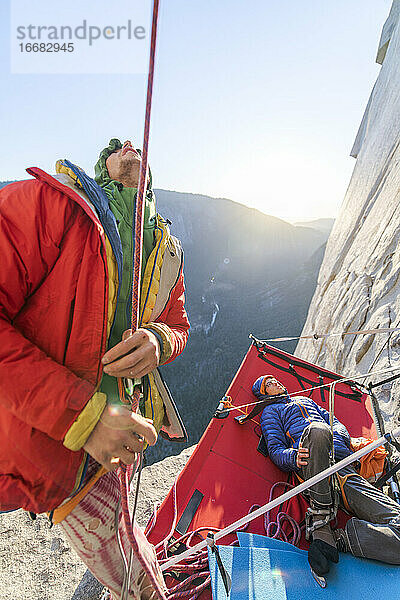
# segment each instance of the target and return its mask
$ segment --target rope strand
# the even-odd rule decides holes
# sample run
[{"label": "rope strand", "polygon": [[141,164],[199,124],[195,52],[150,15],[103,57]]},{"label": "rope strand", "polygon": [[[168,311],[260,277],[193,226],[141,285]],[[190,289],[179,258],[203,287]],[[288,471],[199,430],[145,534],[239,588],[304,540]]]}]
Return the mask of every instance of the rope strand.
[{"label": "rope strand", "polygon": [[[148,162],[148,149],[152,100],[155,58],[159,4],[159,0],[153,0],[152,24],[146,104],[143,143],[137,195],[135,204],[134,225],[132,229],[133,245],[132,309],[131,314],[131,329],[133,333],[139,326],[139,317],[143,236],[144,206],[144,197],[147,184]],[[130,543],[130,548],[128,565],[124,564],[124,579],[120,599],[125,600],[129,593],[133,555],[135,554],[145,573],[154,591],[150,596],[165,600],[165,594],[153,571],[148,566],[142,553],[134,532],[134,522],[137,503],[141,466],[136,488],[135,501],[131,517],[129,513],[128,497],[130,484],[126,465],[120,462],[120,466],[117,471],[120,486],[121,500],[121,506],[125,529]],[[122,379],[118,379],[119,396],[122,403],[126,404],[125,393],[125,387]],[[139,402],[138,395],[133,393],[130,397],[131,408],[134,413],[138,410]]]},{"label": "rope strand", "polygon": [[138,190],[136,202],[135,226],[133,244],[134,249],[133,262],[132,300],[131,327],[134,332],[139,326],[139,308],[141,275],[144,211],[144,197],[147,184],[148,164],[148,149],[150,129],[154,73],[155,55],[156,47],[159,0],[154,0],[149,65],[144,132],[141,162],[138,185]]},{"label": "rope strand", "polygon": [[[289,336],[266,339],[266,340],[256,340],[261,343],[268,342],[278,342],[293,341],[303,339],[319,340],[324,338],[341,336],[350,335],[362,335],[382,333],[391,333],[396,331],[400,331],[400,327],[393,328],[379,328],[362,330],[358,330],[346,332],[346,331],[341,332],[329,333],[317,334],[319,333],[310,334],[302,336]],[[248,337],[256,339],[251,333]]]},{"label": "rope strand", "polygon": [[[356,375],[349,377],[340,379],[335,381],[335,384],[341,383],[345,383],[347,381],[353,381],[360,378],[364,378],[368,376],[371,376],[383,374],[395,371],[400,369],[400,365],[397,367],[393,367],[386,369],[360,375]],[[288,396],[290,397],[298,395],[302,395],[307,392],[309,392],[323,388],[331,386],[333,382],[324,384],[292,392]],[[238,406],[233,406],[224,408],[224,412],[230,412],[235,410],[239,410],[239,411],[248,407],[256,405],[259,401],[254,402],[245,404]]]}]

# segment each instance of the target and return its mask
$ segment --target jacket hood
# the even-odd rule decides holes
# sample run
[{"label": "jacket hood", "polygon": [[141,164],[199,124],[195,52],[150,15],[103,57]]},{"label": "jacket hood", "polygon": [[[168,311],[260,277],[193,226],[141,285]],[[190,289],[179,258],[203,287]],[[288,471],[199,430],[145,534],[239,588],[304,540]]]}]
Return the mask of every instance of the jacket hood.
[{"label": "jacket hood", "polygon": [[[114,181],[110,177],[107,169],[106,162],[107,158],[114,152],[122,148],[122,144],[120,140],[116,138],[112,138],[109,143],[100,153],[99,158],[94,168],[95,172],[95,180],[101,187],[105,187]],[[152,176],[151,171],[149,166],[148,173],[148,178],[147,191],[152,190]],[[142,154],[141,149],[135,148],[137,152],[141,155]]]}]

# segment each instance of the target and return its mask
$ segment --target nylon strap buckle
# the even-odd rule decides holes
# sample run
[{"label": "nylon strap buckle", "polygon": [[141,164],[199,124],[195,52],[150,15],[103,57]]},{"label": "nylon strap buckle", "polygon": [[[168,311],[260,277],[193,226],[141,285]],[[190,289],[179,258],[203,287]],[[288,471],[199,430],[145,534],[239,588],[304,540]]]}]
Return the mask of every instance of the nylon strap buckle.
[{"label": "nylon strap buckle", "polygon": [[325,508],[327,509],[313,508],[309,507],[305,514],[305,535],[307,542],[310,538],[312,533],[316,530],[326,525],[336,517],[333,507]]}]

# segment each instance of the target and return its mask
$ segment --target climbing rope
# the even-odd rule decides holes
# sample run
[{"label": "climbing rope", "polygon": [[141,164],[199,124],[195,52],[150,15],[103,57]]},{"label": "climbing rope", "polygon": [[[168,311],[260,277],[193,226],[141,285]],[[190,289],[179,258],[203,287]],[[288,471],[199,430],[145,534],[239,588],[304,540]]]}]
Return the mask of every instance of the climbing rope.
[{"label": "climbing rope", "polygon": [[[339,379],[334,382],[336,384],[341,383],[352,382],[357,379],[366,378],[364,377],[378,375],[389,373],[400,369],[400,366],[396,367],[392,367],[385,369],[369,373],[365,373],[361,375],[355,375],[347,378],[343,378]],[[322,388],[326,388],[332,386],[332,382],[323,384],[300,390],[286,394],[290,397],[295,396],[302,395],[307,392],[311,392]],[[255,402],[248,403],[238,406],[229,406],[229,404],[226,405],[223,410],[227,412],[231,412],[235,410],[239,411],[243,413],[243,409],[253,406],[259,403],[261,401],[253,401]]]},{"label": "climbing rope", "polygon": [[329,392],[329,418],[331,433],[331,443],[332,447],[331,450],[332,455],[331,457],[334,461],[334,443],[333,439],[334,433],[334,420],[335,414],[334,416],[335,393],[335,388],[338,382],[337,381],[330,383]]},{"label": "climbing rope", "polygon": [[[132,333],[139,328],[139,317],[141,274],[143,243],[144,200],[147,183],[148,165],[148,149],[152,100],[155,58],[159,4],[159,0],[153,0],[152,24],[146,104],[143,143],[134,218],[133,220],[134,226],[132,230],[133,246],[132,308],[131,315],[131,329]],[[129,477],[127,466],[121,462],[117,472],[119,480],[121,497],[121,506],[124,525],[130,544],[129,561],[123,560],[125,574],[120,599],[124,600],[128,597],[130,584],[133,557],[135,553],[157,596],[161,599],[165,599],[165,594],[159,583],[155,578],[153,573],[144,560],[134,532],[134,523],[141,471],[143,463],[143,458],[141,454],[138,469],[139,474],[137,482],[134,507],[131,516],[129,512],[128,496],[130,485],[133,475]],[[131,408],[134,413],[138,410],[140,397],[139,392],[128,385]],[[118,378],[118,384],[119,396],[122,403],[126,404],[125,393],[125,386],[122,378]],[[120,546],[121,553],[124,558],[123,550]]]},{"label": "climbing rope", "polygon": [[[206,547],[184,560],[180,560],[178,555],[172,569],[164,570],[164,575],[169,575],[179,581],[176,585],[170,588],[167,595],[169,600],[176,600],[183,598],[194,600],[210,585],[211,581],[208,564],[208,553]],[[199,537],[204,541],[205,537],[201,532],[210,532],[220,533],[222,529],[209,526],[203,526],[193,531],[189,531],[178,538],[173,537],[178,519],[177,500],[177,477],[172,487],[173,518],[171,526],[167,536],[155,546],[158,559],[162,569],[170,560],[171,553],[184,546],[187,550],[191,550],[194,538]],[[283,510],[279,510],[275,518],[271,516],[272,508],[263,515],[264,530],[267,536],[287,542],[298,546],[304,526],[299,524],[293,517]],[[153,514],[145,530],[145,535],[148,536],[156,525],[158,507],[156,503],[153,508]],[[268,502],[272,502],[277,487],[294,488],[292,484],[285,482],[277,482],[271,487]],[[235,531],[244,531],[248,528],[249,522],[239,527]],[[253,505],[249,511],[248,515],[260,508],[260,505]],[[285,523],[290,527],[292,531],[285,531]],[[229,545],[236,545],[236,541]],[[178,580],[184,577],[183,581]]]},{"label": "climbing rope", "polygon": [[[390,333],[388,337],[388,338],[384,344],[376,354],[371,366],[371,368],[374,366],[379,359],[382,353],[388,344],[391,338],[392,334],[393,333]],[[391,332],[397,331],[400,328],[396,326],[396,327],[391,329]],[[389,359],[389,364],[390,362],[390,357],[388,357]]]},{"label": "climbing rope", "polygon": [[[294,341],[297,340],[306,339],[317,340],[331,337],[335,337],[349,335],[362,335],[382,333],[392,333],[396,331],[400,331],[400,327],[393,328],[378,328],[362,330],[346,331],[331,333],[326,333],[320,334],[316,333],[300,336],[280,337],[263,340],[257,340],[262,343]],[[255,337],[251,334],[249,334],[250,339]]]},{"label": "climbing rope", "polygon": [[[154,591],[159,598],[164,600],[165,596],[164,591],[154,575],[153,571],[149,567],[142,555],[138,541],[134,531],[134,514],[132,517],[132,521],[129,511],[128,494],[130,482],[127,468],[121,469],[120,478],[121,504],[123,518],[125,528],[131,548],[128,566],[124,583],[121,593],[121,598],[127,598],[129,593],[130,581],[130,574],[132,562],[132,555],[135,554]],[[122,474],[125,475],[125,482],[122,478]]]},{"label": "climbing rope", "polygon": [[[300,542],[302,530],[305,526],[299,524],[292,516],[283,510],[279,510],[274,521],[271,516],[272,509],[265,511],[263,518],[263,524],[265,533],[269,538],[278,539],[296,546],[298,546]],[[287,482],[276,482],[271,486],[268,502],[271,503],[273,499],[275,490],[279,487],[281,487],[293,489],[295,486]],[[247,514],[251,514],[262,506],[254,503]],[[246,531],[250,523],[246,523],[243,527],[239,527],[236,531]],[[291,532],[285,532],[284,527],[286,522],[291,528]],[[289,508],[289,502],[288,504],[287,511]]]},{"label": "climbing rope", "polygon": [[134,219],[135,227],[132,231],[134,252],[133,257],[132,303],[131,322],[132,331],[135,331],[139,326],[139,314],[140,294],[141,272],[143,240],[144,206],[144,198],[147,184],[148,164],[148,150],[153,88],[155,58],[159,4],[159,0],[153,0],[153,7],[152,28],[150,50],[148,79],[145,116],[143,143],[137,195]]}]

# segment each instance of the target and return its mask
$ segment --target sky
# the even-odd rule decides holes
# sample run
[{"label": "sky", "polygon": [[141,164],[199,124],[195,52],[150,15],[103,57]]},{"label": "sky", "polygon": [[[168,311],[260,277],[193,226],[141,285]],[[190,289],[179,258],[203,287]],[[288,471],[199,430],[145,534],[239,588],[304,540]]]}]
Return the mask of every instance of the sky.
[{"label": "sky", "polygon": [[[160,16],[149,154],[155,187],[229,198],[278,217],[293,221],[337,216],[356,161],[349,154],[370,93],[380,69],[375,60],[381,30],[391,8],[391,0],[220,0],[161,0]],[[142,144],[146,83],[146,74],[11,74],[10,58],[10,0],[0,0],[0,106],[2,143],[0,181],[26,178],[25,167],[38,166],[52,173],[57,158],[68,158],[91,174],[99,152],[114,137],[133,140],[139,148]],[[68,0],[70,22],[82,20],[89,1]],[[110,4],[118,19],[119,0]],[[35,6],[39,7],[48,0],[35,0]],[[121,51],[130,52],[125,45]]]}]

